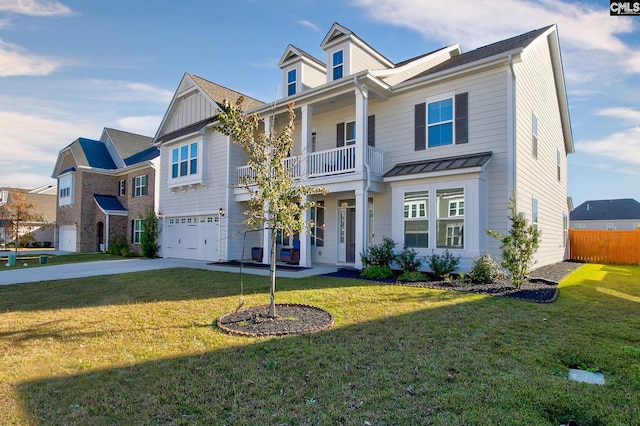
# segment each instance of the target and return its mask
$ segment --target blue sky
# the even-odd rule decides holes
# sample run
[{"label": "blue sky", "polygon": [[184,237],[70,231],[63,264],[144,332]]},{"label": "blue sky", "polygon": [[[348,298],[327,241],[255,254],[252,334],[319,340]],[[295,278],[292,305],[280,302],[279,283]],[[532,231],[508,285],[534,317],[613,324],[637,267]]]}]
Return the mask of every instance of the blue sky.
[{"label": "blue sky", "polygon": [[488,2],[461,0],[452,3],[432,0],[322,0],[245,0],[223,1],[199,0],[0,0],[0,186],[36,187],[55,182],[50,178],[58,151],[79,137],[98,139],[105,126],[153,136],[185,71],[265,101],[281,98],[279,59],[290,43],[319,58],[325,59],[319,45],[334,21],[350,29],[393,62],[399,62],[449,44],[460,43],[463,52],[554,23],[558,24],[576,153],[569,156],[569,193],[576,205],[590,199],[640,198],[640,17],[610,16],[607,1],[511,0]]}]

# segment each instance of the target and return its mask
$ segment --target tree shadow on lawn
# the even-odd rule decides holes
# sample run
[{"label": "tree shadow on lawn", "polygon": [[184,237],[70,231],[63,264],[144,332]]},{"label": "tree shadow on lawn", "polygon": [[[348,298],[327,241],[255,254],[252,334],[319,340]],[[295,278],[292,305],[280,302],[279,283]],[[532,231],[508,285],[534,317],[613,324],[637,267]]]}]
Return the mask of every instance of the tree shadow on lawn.
[{"label": "tree shadow on lawn", "polygon": [[[615,351],[608,345],[589,339],[589,318],[569,331],[578,337],[556,332],[555,327],[563,324],[563,313],[580,308],[571,295],[576,289],[568,288],[569,297],[553,305],[540,305],[492,298],[448,297],[437,307],[344,326],[337,323],[333,329],[312,335],[265,339],[231,338],[238,346],[170,359],[146,362],[60,378],[49,378],[22,383],[17,387],[23,409],[33,424],[344,424],[362,425],[366,421],[372,424],[560,424],[572,419],[590,425],[631,424],[638,419],[640,379],[626,358],[606,387],[571,382],[552,373],[569,341],[576,351]],[[614,324],[620,321],[614,308],[608,314]],[[210,333],[221,333],[213,327]]]}]

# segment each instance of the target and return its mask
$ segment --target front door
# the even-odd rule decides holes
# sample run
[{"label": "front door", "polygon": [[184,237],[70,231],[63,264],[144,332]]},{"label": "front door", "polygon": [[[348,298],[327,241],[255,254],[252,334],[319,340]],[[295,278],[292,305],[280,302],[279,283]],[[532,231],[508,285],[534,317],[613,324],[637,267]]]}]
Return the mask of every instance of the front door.
[{"label": "front door", "polygon": [[346,263],[354,263],[355,261],[356,252],[355,245],[356,247],[355,236],[355,225],[356,211],[355,207],[353,208],[347,208],[346,211],[347,212],[346,217]]},{"label": "front door", "polygon": [[355,247],[355,221],[356,217],[355,200],[342,200],[339,202],[338,213],[338,263],[354,263],[356,258]]}]

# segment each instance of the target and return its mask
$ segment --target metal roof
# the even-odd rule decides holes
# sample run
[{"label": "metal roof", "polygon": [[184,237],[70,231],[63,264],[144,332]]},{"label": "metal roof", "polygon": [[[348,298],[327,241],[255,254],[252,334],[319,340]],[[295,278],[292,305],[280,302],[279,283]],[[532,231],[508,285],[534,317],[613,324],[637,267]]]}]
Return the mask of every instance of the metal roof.
[{"label": "metal roof", "polygon": [[116,212],[128,212],[127,208],[123,206],[116,196],[102,195],[94,194],[94,199],[97,205],[105,212],[111,213]]},{"label": "metal roof", "polygon": [[493,152],[483,152],[474,154],[451,157],[444,158],[428,159],[421,161],[397,164],[383,176],[386,178],[415,174],[428,173],[484,166],[491,158]]}]

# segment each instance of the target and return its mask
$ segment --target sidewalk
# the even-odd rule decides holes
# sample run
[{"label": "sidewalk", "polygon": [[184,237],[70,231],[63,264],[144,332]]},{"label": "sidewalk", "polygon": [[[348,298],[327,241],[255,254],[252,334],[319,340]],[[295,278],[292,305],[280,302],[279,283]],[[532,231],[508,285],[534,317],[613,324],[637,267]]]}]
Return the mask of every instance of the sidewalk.
[{"label": "sidewalk", "polygon": [[[128,258],[119,260],[98,261],[45,266],[0,271],[0,285],[5,285],[63,279],[68,279],[104,275],[121,274],[126,273],[173,268],[190,268],[237,273],[240,271],[239,267],[234,267],[218,265],[210,265],[204,261],[181,259],[161,259]],[[300,278],[337,271],[336,267],[328,265],[321,265],[313,268],[295,271],[276,270],[277,277]],[[254,268],[244,267],[242,273],[269,276],[269,268]],[[5,267],[1,264],[0,269]]]}]

